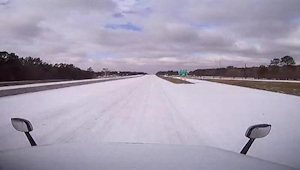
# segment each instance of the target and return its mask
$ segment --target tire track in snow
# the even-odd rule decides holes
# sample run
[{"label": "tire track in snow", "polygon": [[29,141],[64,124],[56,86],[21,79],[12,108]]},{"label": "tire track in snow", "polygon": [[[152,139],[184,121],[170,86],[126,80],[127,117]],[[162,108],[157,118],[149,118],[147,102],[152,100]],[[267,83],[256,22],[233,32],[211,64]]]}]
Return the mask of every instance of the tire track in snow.
[{"label": "tire track in snow", "polygon": [[[1,122],[7,122],[0,132],[1,137],[0,139],[1,145],[0,150],[14,148],[26,147],[28,143],[22,135],[13,129],[10,123],[10,117],[22,117],[30,120],[35,128],[32,134],[38,145],[52,144],[66,142],[69,137],[77,134],[77,130],[84,124],[89,122],[103,112],[101,111],[114,106],[113,100],[123,100],[124,96],[128,95],[132,89],[136,88],[135,84],[142,81],[142,77],[135,79],[126,79],[118,81],[118,83],[112,82],[100,83],[82,86],[73,87],[62,89],[40,92],[2,98],[0,100],[3,111],[7,112],[2,118],[6,120]],[[12,105],[16,106],[15,102],[19,105],[14,109],[8,106]],[[108,96],[107,99],[102,96]],[[121,89],[122,93],[118,93]],[[92,88],[96,90],[89,90]],[[100,88],[98,90],[94,88]]]},{"label": "tire track in snow", "polygon": [[165,89],[164,89],[162,85],[160,89],[164,97],[166,102],[165,102],[170,111],[169,114],[170,120],[172,120],[174,127],[172,128],[176,129],[176,133],[178,138],[181,142],[180,144],[200,144],[207,145],[206,140],[204,140],[205,133],[202,131],[196,130],[196,128],[194,128],[190,122],[189,122],[182,116],[183,112],[179,110],[179,108],[173,103],[172,98],[174,96],[170,96]]},{"label": "tire track in snow", "polygon": [[[138,87],[143,85],[143,84],[136,82],[134,82],[132,88],[129,84],[130,89],[116,99],[110,105],[106,107],[102,110],[99,110],[97,114],[93,117],[90,117],[88,121],[87,121],[79,127],[74,130],[71,131],[71,132],[61,139],[61,141],[65,142],[69,142],[75,140],[85,141],[90,139],[92,135],[90,133],[94,133],[95,129],[99,129],[99,125],[101,125],[100,129],[104,129],[101,131],[105,132],[105,133],[101,133],[97,134],[97,140],[104,138],[106,133],[109,131],[112,125],[112,120],[119,116],[120,112],[112,111],[116,108],[121,108],[125,106],[126,104],[134,94],[135,89],[139,88]],[[124,87],[121,88],[127,88],[128,86]],[[118,91],[118,89],[115,90]]]}]

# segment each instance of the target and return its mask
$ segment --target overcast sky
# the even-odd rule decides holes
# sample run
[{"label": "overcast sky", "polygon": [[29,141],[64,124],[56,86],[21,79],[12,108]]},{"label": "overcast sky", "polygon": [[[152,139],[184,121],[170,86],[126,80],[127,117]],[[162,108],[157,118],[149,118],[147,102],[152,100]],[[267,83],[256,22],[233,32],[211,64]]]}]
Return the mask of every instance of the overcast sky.
[{"label": "overcast sky", "polygon": [[151,0],[147,1],[143,0],[0,0],[0,51],[13,52],[23,57],[27,56],[38,57],[47,62],[53,63],[62,62],[71,63],[83,69],[91,66],[94,70],[99,71],[106,67],[112,70],[144,71],[150,73],[154,73],[160,70],[178,69],[215,68],[220,66],[224,67],[230,65],[242,67],[246,62],[248,66],[269,64],[271,58],[280,58],[286,55],[292,56],[300,64],[300,0]]}]

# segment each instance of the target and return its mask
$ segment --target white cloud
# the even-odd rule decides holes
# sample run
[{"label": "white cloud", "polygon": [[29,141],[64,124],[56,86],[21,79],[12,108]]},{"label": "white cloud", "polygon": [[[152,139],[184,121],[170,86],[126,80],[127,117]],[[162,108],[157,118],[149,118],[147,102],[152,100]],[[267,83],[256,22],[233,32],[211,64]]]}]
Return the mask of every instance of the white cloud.
[{"label": "white cloud", "polygon": [[[130,70],[154,72],[162,70],[186,68],[190,69],[216,67],[219,60],[225,65],[243,66],[245,62],[249,65],[267,64],[271,58],[292,55],[298,62],[300,57],[300,21],[300,2],[296,0],[283,1],[277,0],[251,1],[231,0],[227,1],[215,0],[210,1],[202,0],[182,0],[178,1],[168,0],[141,1],[133,0],[66,0],[62,1],[56,0],[26,0],[22,1],[14,0],[0,1],[0,50],[17,53],[21,56],[29,56],[39,57],[48,62],[65,62],[72,63],[85,69],[92,66],[96,71],[106,67],[116,70]],[[110,29],[104,26],[109,24],[125,24],[129,26],[116,29]],[[131,25],[140,28],[140,30],[128,30]]]}]

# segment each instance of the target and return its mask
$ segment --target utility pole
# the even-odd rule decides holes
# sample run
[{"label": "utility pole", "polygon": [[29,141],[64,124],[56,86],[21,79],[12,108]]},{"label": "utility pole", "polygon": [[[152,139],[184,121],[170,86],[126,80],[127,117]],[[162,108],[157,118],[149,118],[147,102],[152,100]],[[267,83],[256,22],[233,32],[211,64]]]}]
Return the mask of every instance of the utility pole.
[{"label": "utility pole", "polygon": [[246,80],[247,76],[246,73],[247,69],[246,71],[247,66],[245,62],[244,75]]},{"label": "utility pole", "polygon": [[104,77],[107,77],[108,68],[103,68],[104,74],[105,74]]}]

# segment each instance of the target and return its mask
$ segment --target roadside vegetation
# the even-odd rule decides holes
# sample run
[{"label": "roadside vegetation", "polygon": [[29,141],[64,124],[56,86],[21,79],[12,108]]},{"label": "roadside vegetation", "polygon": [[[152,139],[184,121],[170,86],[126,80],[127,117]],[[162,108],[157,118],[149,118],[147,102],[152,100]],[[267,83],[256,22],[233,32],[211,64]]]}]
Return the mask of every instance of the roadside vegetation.
[{"label": "roadside vegetation", "polygon": [[43,61],[39,58],[27,57],[20,57],[14,53],[9,53],[5,51],[0,52],[0,81],[10,81],[33,80],[44,80],[63,79],[74,80],[96,78],[96,77],[117,76],[125,76],[143,74],[147,74],[142,72],[132,72],[124,71],[122,72],[118,71],[110,71],[106,68],[99,72],[95,72],[91,67],[86,70],[83,70],[77,67],[72,64],[60,63],[54,64],[50,64]]},{"label": "roadside vegetation", "polygon": [[226,84],[239,86],[251,88],[276,92],[293,95],[300,96],[300,83],[284,82],[272,82],[254,81],[236,80],[232,80],[214,79],[206,79],[206,81],[216,82],[218,83],[222,83]]},{"label": "roadside vegetation", "polygon": [[[207,76],[230,77],[241,77],[246,78],[269,79],[277,79],[288,80],[286,79],[293,80],[300,80],[300,65],[296,65],[296,63],[293,58],[294,57],[289,56],[285,56],[281,58],[275,58],[271,60],[269,65],[262,65],[258,67],[247,67],[245,64],[245,67],[241,68],[237,68],[233,66],[229,66],[225,68],[203,69],[197,69],[188,73],[188,75],[193,76]],[[178,71],[168,70],[170,71],[161,71],[156,74],[158,75],[178,75]]]},{"label": "roadside vegetation", "polygon": [[167,81],[171,82],[175,84],[193,84],[193,83],[180,79],[170,77],[162,76],[157,76]]}]

